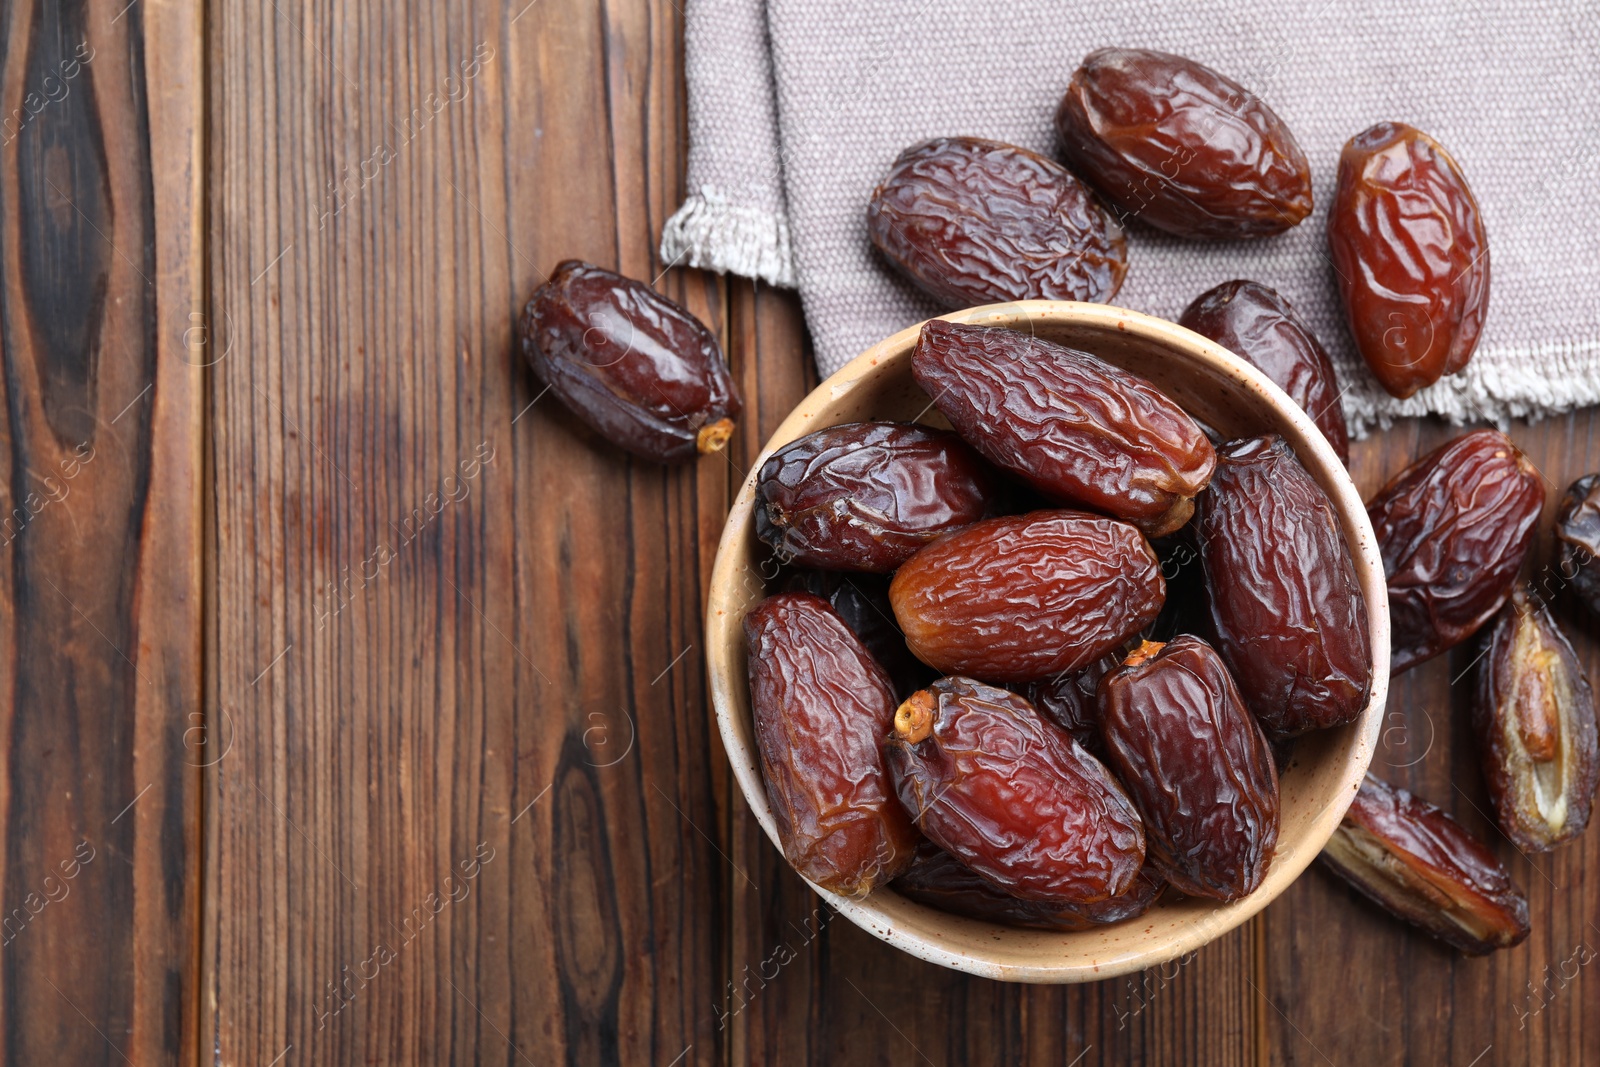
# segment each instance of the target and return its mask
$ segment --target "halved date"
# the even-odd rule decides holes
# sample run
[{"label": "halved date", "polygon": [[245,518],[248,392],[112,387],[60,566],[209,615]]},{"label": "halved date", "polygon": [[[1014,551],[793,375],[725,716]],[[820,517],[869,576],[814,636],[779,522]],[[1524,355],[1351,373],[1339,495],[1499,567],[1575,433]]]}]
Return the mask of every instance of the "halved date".
[{"label": "halved date", "polygon": [[1107,770],[1064,732],[1044,719],[1019,695],[962,677],[947,677],[914,695],[898,707],[884,753],[902,804],[926,836],[1000,890],[1026,900],[1087,904],[1118,896],[1130,889],[1143,864],[1145,843],[1138,813]]},{"label": "halved date", "polygon": [[828,569],[885,573],[893,570],[936,537],[982,518],[991,505],[991,480],[986,465],[956,434],[910,424],[863,422],[834,426],[808,434],[779,449],[763,464],[758,479],[755,512],[756,533],[781,561]]},{"label": "halved date", "polygon": [[1003,892],[926,838],[917,848],[911,867],[891,884],[891,888],[915,902],[969,918],[1012,926],[1066,932],[1079,931],[1132,919],[1150,910],[1163,891],[1166,883],[1146,864],[1128,889],[1119,895],[1091,904],[1050,903],[1020,899]]},{"label": "halved date", "polygon": [[1168,533],[1187,522],[1193,510],[1193,497],[1207,485],[1215,462],[1214,449],[1194,420],[1151,383],[1088,354],[1010,330],[932,320],[925,324],[911,358],[915,379],[959,433],[984,456],[1057,501],[1079,505],[1132,522],[1153,537]]},{"label": "halved date", "polygon": [[843,620],[819,597],[804,593],[782,593],[760,602],[745,619],[751,701],[763,776],[785,856],[800,874],[825,889],[857,897],[901,874],[910,863],[918,836],[895,797],[879,744],[892,723],[896,705],[888,679]]},{"label": "halved date", "polygon": [[1490,284],[1489,247],[1478,206],[1456,162],[1435,139],[1408,125],[1386,122],[1362,132],[1345,144],[1340,160],[1337,184],[1327,223],[1328,241],[1352,337],[1369,368],[1388,392],[1401,399],[1465,367],[1477,343],[1488,305]]},{"label": "halved date", "polygon": [[1127,270],[1126,243],[1120,227],[1086,187],[1060,164],[1020,147],[966,136],[927,141],[903,152],[873,194],[868,209],[868,234],[886,258],[941,304],[952,309],[1024,298],[1107,302],[1118,291]]},{"label": "halved date", "polygon": [[1276,234],[1298,224],[1312,212],[1313,200],[1309,163],[1286,125],[1263,101],[1232,80],[1192,60],[1158,51],[1110,48],[1091,53],[1074,74],[1055,117],[1063,159],[1121,208],[1122,218],[1133,217],[1178,236],[1196,238],[1244,238]]},{"label": "halved date", "polygon": [[1570,582],[1574,593],[1592,611],[1600,614],[1600,474],[1590,474],[1579,479],[1570,486],[1557,512],[1555,530],[1559,559],[1559,575],[1562,582]]},{"label": "halved date", "polygon": [[686,461],[724,447],[743,406],[714,336],[690,313],[642,283],[578,260],[563,261],[527,303],[520,322],[521,347],[535,374],[572,412],[609,440],[635,454],[663,463]]},{"label": "halved date", "polygon": [[1466,640],[1494,614],[1506,600],[1536,530],[1545,496],[1539,472],[1503,433],[1486,428],[1462,435],[1421,459],[1395,477],[1368,506],[1386,571],[1392,631],[1391,673],[1399,673]]},{"label": "halved date", "polygon": [[1145,825],[1148,861],[1180,892],[1226,901],[1243,898],[1259,886],[1276,847],[1280,817],[1279,781],[1268,744],[1219,656],[1202,639],[1185,634],[1164,645],[1149,641],[1100,682],[1101,727],[1109,763],[1131,795]]},{"label": "halved date", "polygon": [[1219,450],[1218,468],[1202,500],[1196,535],[1205,569],[1212,623],[1218,646],[1248,704],[1270,737],[1284,738],[1353,721],[1365,707],[1373,667],[1365,598],[1329,499],[1279,436],[1269,435],[1230,442]]},{"label": "halved date", "polygon": [[1588,825],[1600,770],[1594,697],[1573,648],[1546,606],[1519,588],[1501,610],[1493,626],[1480,667],[1474,719],[1486,779],[1501,830],[1524,851],[1547,851],[1580,835]]},{"label": "halved date", "polygon": [[1481,955],[1522,942],[1531,931],[1526,897],[1488,848],[1443,810],[1368,774],[1343,821],[1319,856],[1325,865],[1386,910],[1469,955]]},{"label": "halved date", "polygon": [[1260,369],[1310,416],[1344,464],[1348,464],[1348,430],[1340,401],[1341,391],[1331,359],[1310,328],[1282,295],[1254,281],[1236,280],[1222,284],[1196,298],[1183,313],[1178,324],[1211,339]]},{"label": "halved date", "polygon": [[1073,511],[1042,511],[981,521],[926,547],[898,570],[890,586],[891,603],[908,645],[921,660],[946,673],[962,673],[999,682],[1027,682],[1082,669],[1122,644],[1156,617],[1164,599],[1164,585],[1155,555],[1137,529],[1115,520]]}]

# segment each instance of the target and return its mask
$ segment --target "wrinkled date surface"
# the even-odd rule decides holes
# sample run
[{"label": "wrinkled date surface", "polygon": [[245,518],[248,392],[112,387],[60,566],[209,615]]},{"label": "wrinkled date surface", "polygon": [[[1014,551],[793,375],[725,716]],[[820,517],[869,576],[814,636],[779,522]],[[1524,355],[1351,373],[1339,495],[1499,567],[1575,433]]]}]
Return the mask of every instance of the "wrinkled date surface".
[{"label": "wrinkled date surface", "polygon": [[1547,851],[1580,835],[1587,826],[1600,769],[1594,697],[1571,645],[1544,604],[1518,589],[1501,610],[1488,639],[1488,648],[1480,665],[1474,719],[1485,775],[1501,829],[1523,851]]},{"label": "wrinkled date surface", "polygon": [[969,326],[933,320],[924,325],[912,357],[915,380],[967,441],[987,458],[1057,501],[1081,505],[1134,523],[1154,537],[1182,527],[1193,512],[1193,497],[1207,485],[1215,462],[1213,447],[1193,420],[1154,385],[1090,355],[1007,329]]},{"label": "wrinkled date surface", "polygon": [[1109,764],[1127,788],[1144,821],[1149,861],[1181,892],[1231,902],[1258,888],[1273,854],[1279,833],[1280,803],[1277,773],[1265,738],[1239,694],[1220,657],[1203,640],[1185,634],[1164,645],[1149,642],[1100,683],[1101,725]]},{"label": "wrinkled date surface", "polygon": [[902,873],[911,860],[918,836],[896,799],[879,746],[894,719],[895,702],[889,681],[851,630],[823,599],[806,593],[784,593],[765,599],[745,619],[751,701],[763,776],[785,856],[799,873],[824,888],[847,895],[862,895]]},{"label": "wrinkled date surface", "polygon": [[1120,227],[1080,181],[1054,161],[1016,146],[972,138],[941,138],[904,151],[873,195],[867,212],[870,237],[886,258],[944,306],[952,308],[1030,298],[1105,302],[1118,291],[1126,271],[1126,244]]},{"label": "wrinkled date surface", "polygon": [[527,303],[520,322],[521,347],[536,376],[575,414],[608,439],[631,452],[659,462],[681,462],[724,447],[742,408],[740,399],[714,336],[690,313],[642,283],[578,260],[563,261]]},{"label": "wrinkled date surface", "polygon": [[779,585],[784,592],[808,592],[824,598],[862,642],[875,661],[889,676],[897,701],[928,685],[938,674],[915,657],[908,647],[894,616],[888,593],[889,579],[882,575],[806,569],[787,572]]},{"label": "wrinkled date surface", "polygon": [[1020,691],[1042,714],[1069,733],[1090,752],[1098,757],[1102,753],[1096,693],[1099,681],[1107,673],[1119,666],[1123,657],[1115,651],[1096,660],[1084,669],[1065,673],[1025,684]]},{"label": "wrinkled date surface", "polygon": [[1344,819],[1320,855],[1326,865],[1383,908],[1469,955],[1481,955],[1520,943],[1530,932],[1527,899],[1489,849],[1440,808],[1368,775]]},{"label": "wrinkled date surface", "polygon": [[1534,535],[1545,496],[1539,473],[1504,434],[1485,428],[1457,438],[1402,471],[1368,506],[1386,571],[1392,631],[1392,673],[1397,674],[1467,639],[1498,610],[1506,599]]},{"label": "wrinkled date surface", "polygon": [[1213,633],[1247,703],[1270,736],[1281,738],[1353,721],[1365,706],[1373,668],[1365,599],[1330,501],[1280,437],[1270,435],[1231,442],[1220,449],[1218,468],[1202,501],[1196,533],[1206,574]]},{"label": "wrinkled date surface", "polygon": [[1489,249],[1478,206],[1453,158],[1430,136],[1404,124],[1382,123],[1355,136],[1343,149],[1326,231],[1352,336],[1366,363],[1387,391],[1401,399],[1465,367],[1477,343],[1488,305],[1490,284]]},{"label": "wrinkled date surface", "polygon": [[1055,117],[1063,159],[1121,208],[1122,213],[1179,236],[1195,238],[1243,238],[1275,234],[1300,223],[1313,207],[1310,169],[1302,151],[1284,123],[1263,101],[1223,75],[1183,57],[1154,51],[1110,48],[1091,53],[1073,76]]},{"label": "wrinkled date surface", "polygon": [[1014,926],[1069,932],[1123,921],[1148,912],[1166,886],[1146,865],[1124,893],[1092,904],[1051,903],[1025,900],[1005,894],[926,838],[917,848],[911,867],[891,887],[913,901],[968,918]]},{"label": "wrinkled date surface", "polygon": [[939,535],[981,519],[991,504],[991,480],[985,463],[953,433],[908,424],[864,422],[835,426],[811,433],[779,449],[762,466],[758,480],[755,513],[756,532],[781,561],[836,570],[890,572]]},{"label": "wrinkled date surface", "polygon": [[1574,592],[1591,611],[1600,613],[1600,475],[1592,474],[1578,479],[1568,490],[1558,510],[1555,527],[1561,578],[1570,583]]},{"label": "wrinkled date surface", "polygon": [[1348,464],[1348,431],[1340,400],[1341,390],[1331,360],[1309,327],[1278,292],[1252,281],[1236,280],[1225,283],[1199,296],[1183,313],[1178,323],[1220,344],[1261,370],[1310,416],[1344,464]]},{"label": "wrinkled date surface", "polygon": [[950,676],[915,694],[899,706],[884,752],[901,802],[925,835],[1000,890],[1028,900],[1088,904],[1129,891],[1143,863],[1145,844],[1139,815],[1108,771],[1065,733],[1042,718],[1023,697],[967,678]]},{"label": "wrinkled date surface", "polygon": [[919,659],[948,674],[967,674],[998,682],[1027,682],[1082,669],[1119,646],[1155,618],[1163,603],[1164,585],[1156,558],[1140,532],[1123,522],[1073,511],[1043,511],[985,520],[930,545],[899,569],[890,586],[890,599],[907,643]]}]

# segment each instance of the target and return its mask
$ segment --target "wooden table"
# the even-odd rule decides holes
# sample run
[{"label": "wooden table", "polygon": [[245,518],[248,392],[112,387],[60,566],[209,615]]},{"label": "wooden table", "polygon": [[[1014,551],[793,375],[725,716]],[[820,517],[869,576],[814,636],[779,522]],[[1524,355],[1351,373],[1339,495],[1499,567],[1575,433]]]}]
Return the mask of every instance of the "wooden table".
[{"label": "wooden table", "polygon": [[[656,235],[684,192],[681,15],[670,0],[526,0],[362,5],[331,0],[87,0],[8,7],[0,35],[0,339],[4,360],[0,613],[3,709],[1,1026],[6,1064],[895,1064],[1596,1064],[1597,838],[1530,861],[1492,831],[1466,725],[1469,652],[1423,665],[1395,685],[1377,768],[1490,835],[1533,901],[1533,938],[1488,960],[1462,960],[1397,926],[1316,870],[1251,923],[1186,960],[1135,978],[1065,989],[1000,985],[919,964],[830,915],[765,842],[728,775],[706,696],[700,633],[703,592],[727,502],[767,434],[815,381],[793,296],[658,263]],[[543,397],[510,345],[515,312],[547,270],[572,255],[656,281],[719,332],[749,403],[728,455],[676,471],[626,459]],[[1557,492],[1599,462],[1595,411],[1513,429]],[[1353,468],[1364,491],[1454,431],[1414,421],[1356,446]],[[1595,624],[1574,619],[1587,663],[1597,666]]]}]

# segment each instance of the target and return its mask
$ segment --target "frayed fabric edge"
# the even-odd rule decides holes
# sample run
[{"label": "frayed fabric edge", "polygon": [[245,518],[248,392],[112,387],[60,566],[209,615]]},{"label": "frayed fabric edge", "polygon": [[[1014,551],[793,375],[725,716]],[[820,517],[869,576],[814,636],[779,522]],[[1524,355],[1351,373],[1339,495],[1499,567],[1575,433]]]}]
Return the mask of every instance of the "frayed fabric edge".
[{"label": "frayed fabric edge", "polygon": [[1399,418],[1436,415],[1454,424],[1487,421],[1504,428],[1513,418],[1536,421],[1600,402],[1600,365],[1594,361],[1600,350],[1600,340],[1544,343],[1542,345],[1495,350],[1494,360],[1471,363],[1465,374],[1447,378],[1403,402],[1392,399],[1376,388],[1347,396],[1346,413],[1352,436],[1360,438],[1376,430],[1386,430]]},{"label": "frayed fabric edge", "polygon": [[793,289],[796,285],[788,220],[763,210],[735,205],[713,187],[704,185],[698,193],[690,195],[663,227],[660,248],[662,262],[759,279],[775,287]]}]

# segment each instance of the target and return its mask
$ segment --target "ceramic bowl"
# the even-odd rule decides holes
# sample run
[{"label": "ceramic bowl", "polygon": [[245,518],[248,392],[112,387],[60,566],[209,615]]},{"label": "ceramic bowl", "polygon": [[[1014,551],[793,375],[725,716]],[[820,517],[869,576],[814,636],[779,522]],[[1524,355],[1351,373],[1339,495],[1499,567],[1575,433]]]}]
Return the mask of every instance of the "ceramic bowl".
[{"label": "ceramic bowl", "polygon": [[[1278,896],[1308,866],[1337,827],[1367,768],[1380,730],[1389,672],[1388,608],[1382,563],[1362,500],[1348,474],[1310,419],[1262,373],[1215,343],[1168,321],[1107,305],[1048,301],[1025,301],[974,308],[945,316],[949,321],[1010,328],[1086,351],[1151,380],[1198,419],[1230,438],[1272,431],[1283,436],[1332,502],[1364,592],[1375,667],[1370,699],[1360,719],[1344,727],[1303,736],[1281,778],[1282,818],[1278,849],[1260,888],[1231,905],[1193,898],[1165,900],[1138,919],[1070,934],[1021,929],[963,918],[912,902],[885,886],[863,899],[847,899],[817,888],[830,906],[873,935],[913,955],[944,966],[999,980],[1054,983],[1093,981],[1152,967],[1200,947],[1250,918]],[[916,420],[945,425],[911,374],[910,358],[920,327],[912,327],[877,343],[824,382],[787,417],[770,439],[731,507],[714,566],[708,600],[706,633],[710,682],[721,738],[745,800],[776,847],[779,843],[760,771],[749,701],[742,622],[747,611],[766,594],[752,523],[756,474],[768,454],[798,437],[828,426],[860,420]]]}]

